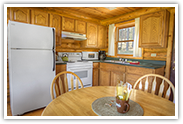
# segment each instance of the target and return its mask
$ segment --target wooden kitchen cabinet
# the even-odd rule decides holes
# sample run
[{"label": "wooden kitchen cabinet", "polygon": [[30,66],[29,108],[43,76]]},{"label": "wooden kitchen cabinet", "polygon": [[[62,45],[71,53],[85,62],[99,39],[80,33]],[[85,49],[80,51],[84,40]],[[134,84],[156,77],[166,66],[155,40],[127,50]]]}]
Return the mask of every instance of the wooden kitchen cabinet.
[{"label": "wooden kitchen cabinet", "polygon": [[[142,76],[146,74],[155,74],[164,75],[164,67],[162,67],[157,69],[143,68],[139,67],[129,66],[114,64],[104,63],[100,63],[99,80],[99,85],[102,86],[115,86],[117,85],[117,81],[119,80],[124,82],[128,82],[129,83],[133,86],[136,81]],[[142,85],[142,89],[145,85],[145,80],[143,80]],[[159,88],[159,84],[162,83],[157,81],[158,83],[156,88]],[[150,77],[149,79],[149,83],[150,82],[154,79]],[[149,87],[149,93],[151,88],[151,83]]]},{"label": "wooden kitchen cabinet", "polygon": [[[130,66],[126,66],[126,82],[130,83],[132,86],[133,86],[136,81],[141,77],[144,75],[149,74],[158,74],[163,76],[164,74],[164,67],[156,69],[145,68],[135,67]],[[160,79],[157,79],[157,83],[156,87],[157,86],[156,88],[158,89],[161,82],[159,81],[158,80]],[[150,84],[148,88],[148,92],[151,92],[152,84]],[[145,84],[145,78],[142,82],[142,89],[144,88]],[[148,78],[149,82],[153,82],[153,78],[151,77]],[[156,93],[157,95],[157,92]]]},{"label": "wooden kitchen cabinet", "polygon": [[64,71],[66,71],[66,64],[57,64],[56,67],[56,75],[61,72]]},{"label": "wooden kitchen cabinet", "polygon": [[109,86],[116,86],[118,81],[119,80],[125,82],[125,78],[124,75],[125,77],[125,72],[117,71],[111,71],[111,85]]},{"label": "wooden kitchen cabinet", "polygon": [[31,23],[36,25],[47,26],[48,28],[49,24],[49,14],[45,12],[35,10],[31,10]]},{"label": "wooden kitchen cabinet", "polygon": [[87,23],[87,36],[86,34],[87,38],[85,46],[86,47],[94,48],[95,47],[96,49],[97,45],[97,33],[98,35],[97,29],[97,25],[92,23]]},{"label": "wooden kitchen cabinet", "polygon": [[124,79],[125,71],[125,66],[121,65],[113,64],[104,63],[100,63],[100,70],[99,85],[102,86],[116,86],[117,84],[117,80],[119,80],[123,81],[125,78]]},{"label": "wooden kitchen cabinet", "polygon": [[110,74],[110,70],[105,69],[101,68],[100,67],[100,72],[99,85],[102,86],[110,86],[110,78],[111,80]]},{"label": "wooden kitchen cabinet", "polygon": [[139,47],[146,48],[165,48],[167,47],[168,31],[169,16],[169,12],[166,10],[162,10],[164,11],[161,11],[153,13],[140,16],[140,25],[139,42]]},{"label": "wooden kitchen cabinet", "polygon": [[99,84],[98,85],[99,81],[99,63],[97,62],[98,63],[93,63],[93,81],[92,79],[93,83],[92,81],[92,86],[98,86]]},{"label": "wooden kitchen cabinet", "polygon": [[107,27],[99,25],[98,28],[98,48],[107,48]]},{"label": "wooden kitchen cabinet", "polygon": [[61,16],[54,14],[50,14],[50,27],[54,27],[55,29],[56,39],[55,37],[56,42],[56,46],[61,46]]},{"label": "wooden kitchen cabinet", "polygon": [[74,32],[75,30],[75,20],[70,18],[64,17],[62,17],[62,30],[65,31]]},{"label": "wooden kitchen cabinet", "polygon": [[30,23],[30,9],[29,9],[22,7],[11,7],[10,10],[10,20],[13,21],[21,22],[26,23]]},{"label": "wooden kitchen cabinet", "polygon": [[84,22],[79,20],[75,20],[75,32],[83,34],[86,34],[86,22]]}]

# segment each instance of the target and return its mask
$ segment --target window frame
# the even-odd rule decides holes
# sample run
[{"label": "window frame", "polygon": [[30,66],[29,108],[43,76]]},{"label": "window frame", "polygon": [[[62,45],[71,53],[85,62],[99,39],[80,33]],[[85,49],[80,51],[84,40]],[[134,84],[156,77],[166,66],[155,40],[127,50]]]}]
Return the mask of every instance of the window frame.
[{"label": "window frame", "polygon": [[118,33],[119,35],[119,30],[124,28],[135,27],[135,20],[131,20],[129,21],[124,22],[116,24],[115,23],[116,28],[115,32],[116,36],[115,34],[116,39],[115,37],[116,41],[115,39],[115,56],[124,57],[129,57],[127,56],[132,57],[133,57],[133,54],[118,54],[118,49],[117,51],[118,47],[118,43],[123,42],[134,42],[134,40],[119,41],[119,37]]}]

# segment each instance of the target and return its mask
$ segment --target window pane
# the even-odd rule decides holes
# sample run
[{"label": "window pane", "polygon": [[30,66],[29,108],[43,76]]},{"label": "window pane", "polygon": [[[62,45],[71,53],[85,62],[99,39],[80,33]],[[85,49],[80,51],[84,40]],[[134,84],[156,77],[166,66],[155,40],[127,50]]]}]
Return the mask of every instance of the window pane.
[{"label": "window pane", "polygon": [[133,54],[133,42],[118,42],[118,54]]},{"label": "window pane", "polygon": [[134,38],[135,27],[128,27],[130,28],[125,28],[119,29],[119,41],[133,40]]}]

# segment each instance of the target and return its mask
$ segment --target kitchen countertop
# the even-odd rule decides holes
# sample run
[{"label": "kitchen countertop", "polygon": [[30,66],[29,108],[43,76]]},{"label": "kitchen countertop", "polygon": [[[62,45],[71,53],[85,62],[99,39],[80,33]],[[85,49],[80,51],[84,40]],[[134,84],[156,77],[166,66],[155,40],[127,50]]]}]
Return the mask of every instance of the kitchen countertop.
[{"label": "kitchen countertop", "polygon": [[119,63],[111,62],[99,61],[103,63],[108,63],[122,65],[130,66],[139,67],[146,68],[155,69],[160,68],[166,66],[164,65],[159,64],[151,63],[140,62],[140,64],[133,64]]},{"label": "kitchen countertop", "polygon": [[[149,60],[137,60],[141,63],[139,64],[129,64],[123,63],[117,60],[112,59],[114,60],[108,59],[106,60],[93,60],[93,62],[110,63],[108,64],[112,64],[123,65],[130,66],[139,67],[146,68],[155,69],[160,68],[165,66],[165,61],[161,61]],[[66,64],[66,62],[56,61],[56,65],[65,64]],[[137,61],[136,59],[135,61]]]}]

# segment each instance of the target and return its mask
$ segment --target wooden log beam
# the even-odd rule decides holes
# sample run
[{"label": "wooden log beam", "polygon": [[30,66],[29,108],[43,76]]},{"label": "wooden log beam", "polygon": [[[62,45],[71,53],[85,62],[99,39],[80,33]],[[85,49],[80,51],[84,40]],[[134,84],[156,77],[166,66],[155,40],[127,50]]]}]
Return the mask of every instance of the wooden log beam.
[{"label": "wooden log beam", "polygon": [[175,7],[148,7],[146,8],[145,8],[129,13],[118,16],[111,18],[103,20],[101,22],[100,21],[101,25],[107,25],[115,23],[123,22],[124,21],[133,19],[141,16],[142,15],[152,13],[158,11],[160,11],[166,9],[171,9]]},{"label": "wooden log beam", "polygon": [[168,40],[167,55],[166,61],[165,76],[166,78],[170,79],[171,65],[172,52],[172,48],[174,37],[174,30],[175,18],[174,17],[175,13],[175,9],[171,9],[173,10],[170,10],[170,15],[169,30]]}]

